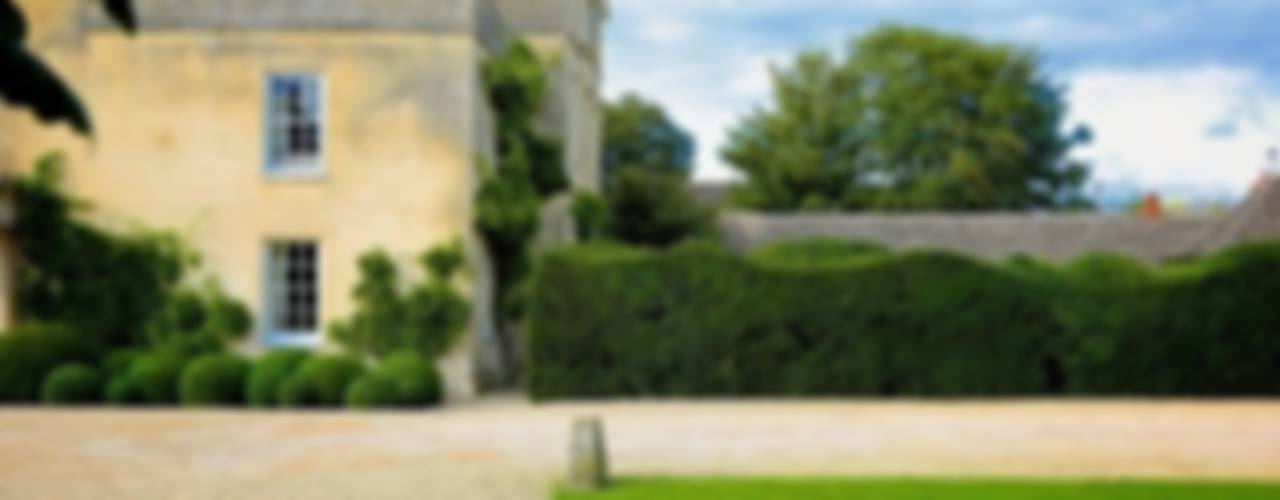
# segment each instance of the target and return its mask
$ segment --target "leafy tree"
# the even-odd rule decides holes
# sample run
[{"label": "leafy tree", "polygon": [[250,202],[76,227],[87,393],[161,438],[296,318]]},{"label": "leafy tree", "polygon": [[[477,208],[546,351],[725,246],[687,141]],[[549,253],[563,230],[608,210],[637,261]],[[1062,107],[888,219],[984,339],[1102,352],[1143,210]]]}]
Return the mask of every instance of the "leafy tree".
[{"label": "leafy tree", "polygon": [[614,102],[604,105],[604,139],[602,161],[602,169],[607,185],[622,167],[636,167],[672,173],[687,178],[692,171],[695,143],[691,135],[674,123],[660,106],[634,94],[629,94]]},{"label": "leafy tree", "polygon": [[1062,134],[1065,106],[1062,89],[1043,76],[1037,56],[1023,48],[891,24],[854,41],[842,62],[822,50],[804,52],[788,67],[773,71],[773,106],[756,111],[732,130],[722,156],[746,177],[746,182],[734,195],[738,203],[764,210],[952,209],[956,210],[1061,208],[1086,205],[1080,189],[1089,174],[1085,166],[1066,157],[1072,147],[1090,139],[1087,129],[1079,128],[1072,134]]},{"label": "leafy tree", "polygon": [[[82,134],[88,135],[92,133],[92,123],[90,117],[73,91],[42,61],[28,50],[25,44],[28,28],[25,17],[12,0],[0,0],[0,76],[0,97],[15,105],[29,108],[44,122],[65,121]],[[136,30],[136,20],[129,0],[100,0],[107,12],[122,28],[131,33]]]},{"label": "leafy tree", "polygon": [[715,236],[715,212],[700,205],[689,190],[685,180],[668,173],[639,168],[623,168],[619,172],[603,198],[589,193],[580,193],[575,197],[572,209],[580,239],[584,240],[609,239],[637,246],[666,247],[691,238]]}]

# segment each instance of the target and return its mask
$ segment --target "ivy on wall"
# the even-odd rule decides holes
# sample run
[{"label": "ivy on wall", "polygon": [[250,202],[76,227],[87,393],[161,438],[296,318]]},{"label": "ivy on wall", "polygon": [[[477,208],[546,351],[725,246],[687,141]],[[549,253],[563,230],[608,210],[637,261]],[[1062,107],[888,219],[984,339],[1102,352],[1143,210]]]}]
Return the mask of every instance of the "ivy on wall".
[{"label": "ivy on wall", "polygon": [[535,122],[548,88],[547,72],[539,58],[526,43],[517,40],[483,64],[482,73],[488,99],[495,112],[497,144],[496,165],[482,164],[483,179],[476,196],[476,226],[487,246],[495,268],[496,295],[499,329],[509,320],[520,319],[524,310],[523,287],[531,271],[531,252],[538,230],[539,209],[545,201],[568,188],[569,182],[563,168],[563,150],[559,141],[538,131]]}]

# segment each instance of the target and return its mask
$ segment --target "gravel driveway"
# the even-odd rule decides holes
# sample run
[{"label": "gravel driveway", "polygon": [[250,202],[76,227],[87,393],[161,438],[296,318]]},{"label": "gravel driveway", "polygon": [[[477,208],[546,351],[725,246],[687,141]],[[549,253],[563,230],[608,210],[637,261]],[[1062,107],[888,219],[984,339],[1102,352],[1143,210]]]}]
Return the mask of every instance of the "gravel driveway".
[{"label": "gravel driveway", "polygon": [[1137,477],[1280,479],[1280,402],[849,402],[632,402],[533,406],[515,398],[492,398],[435,412],[392,414],[0,409],[0,499],[420,499],[542,499],[563,469],[570,421],[577,415],[602,415],[607,425],[612,466],[622,474],[911,475],[968,475],[1038,477]]}]

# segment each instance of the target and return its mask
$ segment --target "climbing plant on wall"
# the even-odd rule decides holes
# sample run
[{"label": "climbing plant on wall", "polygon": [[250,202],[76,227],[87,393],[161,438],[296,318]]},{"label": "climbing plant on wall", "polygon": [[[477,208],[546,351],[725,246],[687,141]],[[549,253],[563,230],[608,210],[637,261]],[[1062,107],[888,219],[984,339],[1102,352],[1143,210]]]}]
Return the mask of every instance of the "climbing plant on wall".
[{"label": "climbing plant on wall", "polygon": [[522,289],[531,269],[531,250],[538,231],[539,209],[543,202],[566,189],[569,183],[563,168],[563,151],[559,141],[538,131],[535,122],[548,86],[547,72],[539,58],[527,44],[517,40],[483,64],[482,73],[488,99],[495,112],[497,147],[496,162],[481,162],[483,179],[476,196],[476,226],[487,246],[494,266],[498,327],[505,334],[509,322],[519,318],[523,311]]}]

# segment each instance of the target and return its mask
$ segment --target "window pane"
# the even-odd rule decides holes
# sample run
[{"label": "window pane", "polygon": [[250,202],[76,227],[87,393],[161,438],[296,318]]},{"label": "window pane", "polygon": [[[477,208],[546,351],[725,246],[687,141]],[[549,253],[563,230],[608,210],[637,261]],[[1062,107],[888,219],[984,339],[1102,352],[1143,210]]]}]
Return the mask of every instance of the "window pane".
[{"label": "window pane", "polygon": [[268,140],[269,168],[277,169],[294,167],[307,168],[314,167],[321,149],[320,84],[314,75],[272,75],[269,86],[268,121]]},{"label": "window pane", "polygon": [[269,298],[273,321],[273,329],[280,333],[313,333],[318,323],[317,249],[314,242],[302,242],[292,241],[274,244],[271,248],[269,261],[272,268],[267,272],[270,283]]}]

